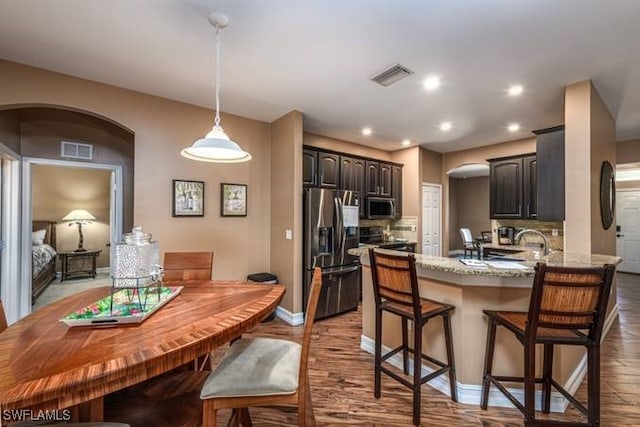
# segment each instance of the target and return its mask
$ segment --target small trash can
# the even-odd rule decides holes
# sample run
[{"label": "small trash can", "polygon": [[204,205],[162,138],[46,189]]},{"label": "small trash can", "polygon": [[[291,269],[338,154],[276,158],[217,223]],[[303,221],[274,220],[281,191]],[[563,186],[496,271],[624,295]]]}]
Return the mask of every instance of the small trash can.
[{"label": "small trash can", "polygon": [[[247,280],[252,283],[269,284],[277,284],[277,276],[270,273],[262,272],[264,273],[255,273],[247,275]],[[267,317],[262,322],[272,321],[275,317],[275,310]]]}]

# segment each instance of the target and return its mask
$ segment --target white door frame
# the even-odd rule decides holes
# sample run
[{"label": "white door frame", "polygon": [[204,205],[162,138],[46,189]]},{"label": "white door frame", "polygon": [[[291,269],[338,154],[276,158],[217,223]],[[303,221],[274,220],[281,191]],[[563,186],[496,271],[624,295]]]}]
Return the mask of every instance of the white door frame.
[{"label": "white door frame", "polygon": [[424,224],[425,218],[423,207],[423,193],[425,187],[435,187],[438,191],[439,199],[438,222],[439,248],[440,256],[442,256],[443,245],[442,222],[442,209],[443,211],[442,202],[442,185],[440,184],[423,182],[420,189],[420,209],[421,213],[420,242],[421,246],[420,251],[423,252],[423,247],[424,243],[423,239],[424,231]]},{"label": "white door frame", "polygon": [[25,284],[29,282],[29,286],[20,286],[19,293],[19,318],[23,317],[31,312],[31,243],[32,203],[32,165],[42,165],[109,170],[111,174],[110,221],[110,247],[112,251],[122,235],[123,201],[123,167],[119,165],[82,162],[24,157],[22,164],[22,186],[23,190],[22,205],[22,259],[26,261],[22,263],[21,278],[20,283]]},{"label": "white door frame", "polygon": [[[618,203],[621,199],[621,197],[619,197],[618,193],[627,192],[633,192],[640,193],[640,188],[624,188],[620,189],[616,189],[616,203]],[[616,237],[616,255],[618,256],[622,256],[622,254],[618,252],[618,237]],[[617,205],[615,214],[616,216],[615,221],[616,219],[616,226],[617,224],[617,217],[620,213]],[[624,265],[624,261],[623,259],[623,263]],[[625,270],[621,270],[619,271],[623,271]],[[617,231],[616,234],[618,234]]]},{"label": "white door frame", "polygon": [[20,278],[20,262],[21,258],[20,243],[20,197],[20,156],[12,150],[0,143],[0,159],[3,163],[0,185],[2,185],[2,214],[2,234],[0,238],[4,243],[1,259],[0,298],[3,302],[6,317],[9,324],[19,320]]}]

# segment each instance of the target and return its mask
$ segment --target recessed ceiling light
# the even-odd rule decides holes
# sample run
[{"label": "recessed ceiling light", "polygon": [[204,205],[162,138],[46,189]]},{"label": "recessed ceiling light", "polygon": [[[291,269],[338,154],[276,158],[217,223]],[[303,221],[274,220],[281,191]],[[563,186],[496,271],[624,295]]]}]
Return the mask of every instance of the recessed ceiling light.
[{"label": "recessed ceiling light", "polygon": [[508,94],[511,96],[519,96],[523,91],[523,86],[521,85],[511,85],[508,90]]},{"label": "recessed ceiling light", "polygon": [[402,141],[402,145],[407,146],[411,144],[411,141],[409,139],[405,139]]},{"label": "recessed ceiling light", "polygon": [[449,131],[452,127],[452,123],[450,122],[442,122],[440,125],[440,130],[445,131]]},{"label": "recessed ceiling light", "polygon": [[367,127],[366,127],[362,129],[362,134],[366,136],[368,136],[372,134],[372,129]]},{"label": "recessed ceiling light", "polygon": [[511,123],[513,124],[509,124],[508,127],[509,132],[516,132],[520,130],[520,125],[516,123]]},{"label": "recessed ceiling light", "polygon": [[426,78],[423,82],[423,85],[425,89],[429,90],[433,90],[437,89],[440,85],[440,81],[439,77],[435,76],[430,76]]}]

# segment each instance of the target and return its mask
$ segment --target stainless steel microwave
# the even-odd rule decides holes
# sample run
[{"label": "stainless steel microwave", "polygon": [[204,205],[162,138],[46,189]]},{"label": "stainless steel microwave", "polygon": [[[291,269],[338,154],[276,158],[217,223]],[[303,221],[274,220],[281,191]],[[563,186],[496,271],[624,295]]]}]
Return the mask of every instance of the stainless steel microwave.
[{"label": "stainless steel microwave", "polygon": [[367,219],[392,219],[396,217],[396,202],[394,198],[368,197],[366,202],[367,210]]}]

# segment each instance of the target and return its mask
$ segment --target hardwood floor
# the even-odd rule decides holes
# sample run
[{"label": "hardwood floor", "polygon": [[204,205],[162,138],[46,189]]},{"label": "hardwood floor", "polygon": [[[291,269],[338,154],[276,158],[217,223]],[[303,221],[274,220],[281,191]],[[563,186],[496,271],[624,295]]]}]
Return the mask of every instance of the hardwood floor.
[{"label": "hardwood floor", "polygon": [[[317,423],[321,426],[357,425],[364,426],[412,426],[412,407],[410,390],[391,379],[383,377],[381,398],[377,401],[373,395],[373,356],[360,350],[360,312],[352,312],[316,323],[309,364],[312,395]],[[620,314],[602,345],[601,405],[601,426],[640,426],[640,275],[618,274],[618,299]],[[422,398],[422,426],[523,426],[522,416],[516,409],[493,408],[483,412],[479,405],[455,404],[446,396],[425,385]],[[297,426],[296,408],[279,409],[250,408],[254,426]],[[260,336],[284,337],[300,340],[302,335],[302,327],[292,327],[277,319],[257,327],[254,333]],[[571,408],[561,419],[578,421],[583,420],[577,411]],[[586,402],[586,388],[584,383],[576,394],[581,401]],[[227,416],[223,412],[220,422]]]}]

